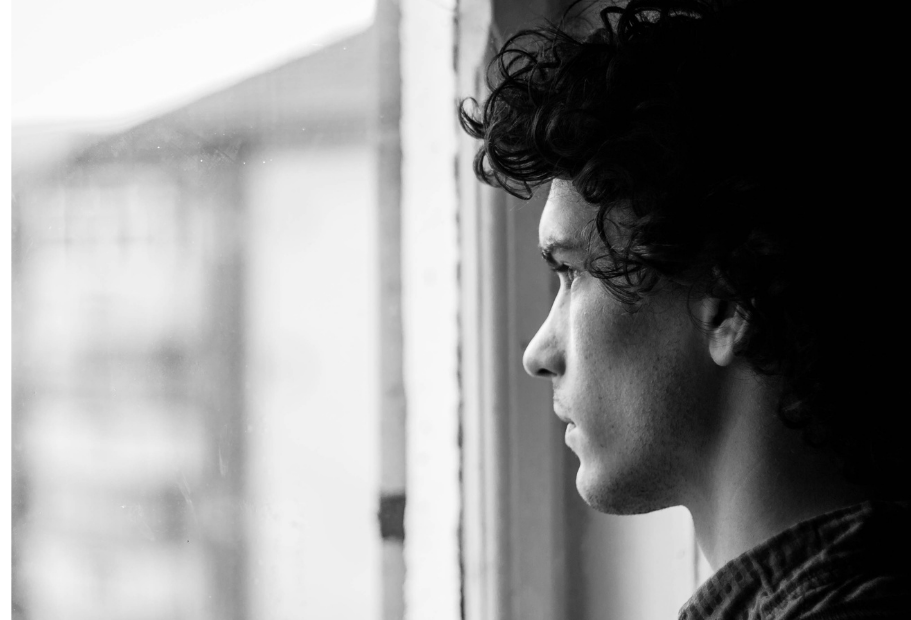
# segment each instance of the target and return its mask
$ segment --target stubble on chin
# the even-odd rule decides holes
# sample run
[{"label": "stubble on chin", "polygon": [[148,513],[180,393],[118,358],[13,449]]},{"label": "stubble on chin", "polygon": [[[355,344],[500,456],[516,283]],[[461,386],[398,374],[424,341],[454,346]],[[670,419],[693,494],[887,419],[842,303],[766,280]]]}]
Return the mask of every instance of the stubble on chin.
[{"label": "stubble on chin", "polygon": [[665,467],[658,467],[659,471],[592,472],[581,465],[576,477],[576,486],[581,498],[594,510],[610,515],[636,515],[648,513],[678,505],[679,501],[675,501],[671,479],[673,475],[671,471],[663,471]]}]

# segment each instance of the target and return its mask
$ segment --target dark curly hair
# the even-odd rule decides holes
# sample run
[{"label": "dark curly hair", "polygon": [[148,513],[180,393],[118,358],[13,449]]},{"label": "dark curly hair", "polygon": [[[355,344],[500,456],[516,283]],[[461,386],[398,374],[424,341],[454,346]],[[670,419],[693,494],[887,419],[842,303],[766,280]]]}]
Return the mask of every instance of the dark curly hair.
[{"label": "dark curly hair", "polygon": [[[864,204],[877,165],[860,160],[873,154],[864,137],[869,110],[859,107],[854,71],[859,71],[842,16],[825,14],[819,5],[802,12],[745,2],[725,7],[691,0],[632,1],[603,8],[593,28],[579,18],[516,33],[495,54],[488,73],[489,96],[480,106],[473,98],[461,102],[460,119],[465,132],[483,141],[474,163],[478,178],[527,199],[535,187],[555,179],[569,180],[585,200],[597,206],[589,269],[613,295],[633,307],[661,281],[678,282],[737,306],[748,320],[748,332],[737,352],[759,373],[781,377],[784,388],[778,416],[789,428],[802,429],[806,440],[840,456],[849,480],[895,492],[897,417],[880,415],[870,425],[859,422],[858,411],[880,404],[853,381],[876,381],[877,375],[858,371],[857,358],[870,354],[868,333],[849,333],[851,307],[838,293],[870,274],[846,240],[853,234],[840,214]],[[607,224],[622,221],[620,241],[608,239]],[[612,210],[620,208],[625,217],[608,220]]]}]

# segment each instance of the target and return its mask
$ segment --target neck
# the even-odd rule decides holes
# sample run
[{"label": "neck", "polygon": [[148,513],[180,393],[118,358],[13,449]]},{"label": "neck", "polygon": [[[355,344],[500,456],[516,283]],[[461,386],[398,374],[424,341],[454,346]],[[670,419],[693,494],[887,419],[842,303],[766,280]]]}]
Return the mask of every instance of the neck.
[{"label": "neck", "polygon": [[716,570],[735,557],[803,520],[861,501],[866,498],[862,490],[842,479],[831,457],[804,444],[800,431],[787,429],[776,416],[778,388],[763,378],[757,378],[747,367],[731,367],[724,395],[723,411],[732,412],[717,434],[698,485],[687,505],[693,517],[697,540],[710,565]]}]

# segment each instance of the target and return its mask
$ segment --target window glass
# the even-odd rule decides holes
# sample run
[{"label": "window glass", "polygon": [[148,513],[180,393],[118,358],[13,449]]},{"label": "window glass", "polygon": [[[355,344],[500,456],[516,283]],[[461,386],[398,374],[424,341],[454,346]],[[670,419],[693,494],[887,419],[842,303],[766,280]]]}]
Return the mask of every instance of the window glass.
[{"label": "window glass", "polygon": [[379,462],[376,267],[375,45],[372,2],[361,0],[338,5],[315,2],[168,0],[151,6],[95,0],[77,3],[17,0],[13,5],[13,413],[12,596],[14,618],[146,619],[312,618],[367,619],[380,617],[380,541],[376,518]]}]

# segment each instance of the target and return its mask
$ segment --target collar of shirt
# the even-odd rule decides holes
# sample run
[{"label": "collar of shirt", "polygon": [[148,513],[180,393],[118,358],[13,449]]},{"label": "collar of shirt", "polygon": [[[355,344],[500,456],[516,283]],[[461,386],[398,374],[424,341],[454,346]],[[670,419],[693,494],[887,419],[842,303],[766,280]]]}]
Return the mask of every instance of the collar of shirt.
[{"label": "collar of shirt", "polygon": [[795,620],[848,606],[855,609],[863,609],[866,601],[877,609],[891,609],[893,605],[909,605],[909,556],[908,502],[869,501],[821,515],[793,526],[727,563],[700,587],[680,611],[679,620]]}]

